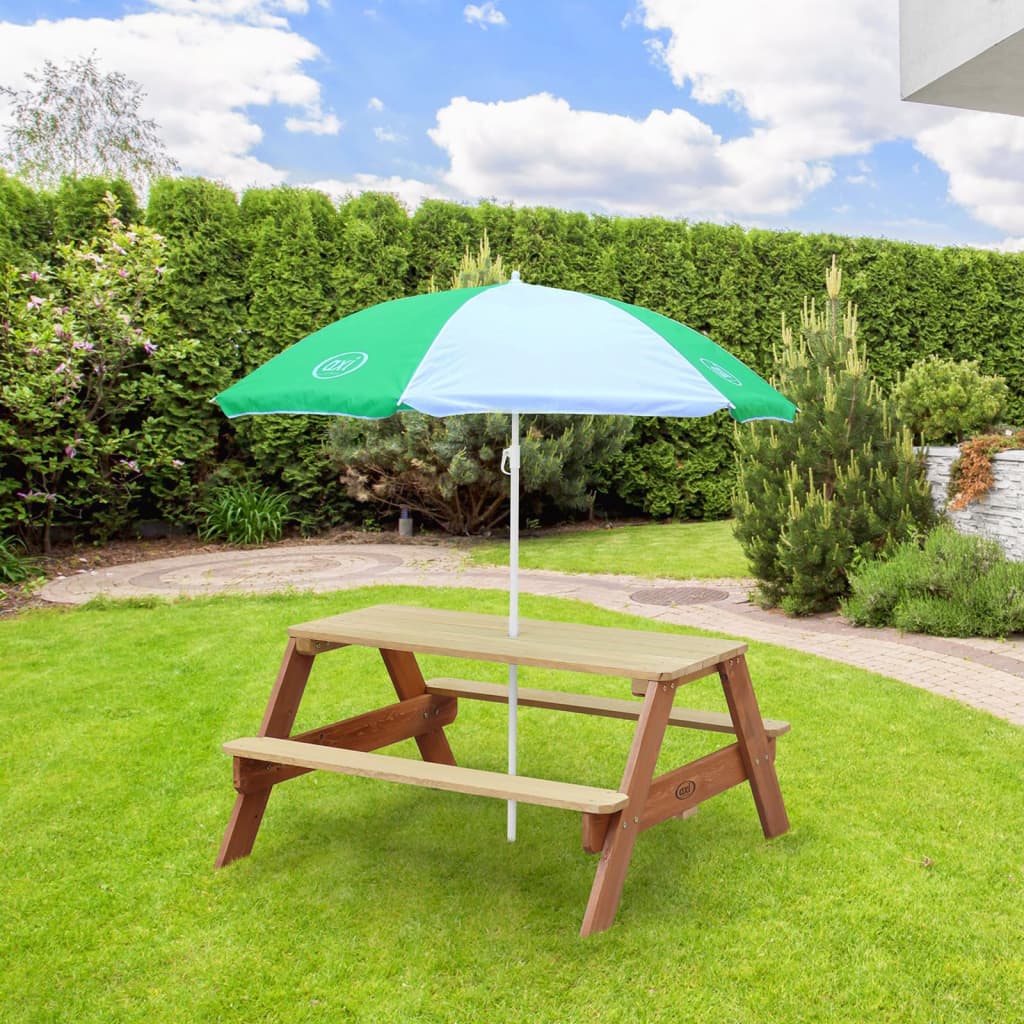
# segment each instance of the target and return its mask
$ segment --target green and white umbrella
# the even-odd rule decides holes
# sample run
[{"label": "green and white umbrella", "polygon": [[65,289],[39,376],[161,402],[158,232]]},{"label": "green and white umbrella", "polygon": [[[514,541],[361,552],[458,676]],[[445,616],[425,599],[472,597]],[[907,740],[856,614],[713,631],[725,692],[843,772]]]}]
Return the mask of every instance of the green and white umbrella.
[{"label": "green and white umbrella", "polygon": [[[650,310],[603,297],[523,283],[515,272],[508,283],[413,296],[369,307],[321,329],[286,350],[215,397],[225,415],[314,414],[380,418],[411,409],[435,416],[488,412],[512,414],[511,443],[504,456],[510,472],[510,637],[518,636],[519,413],[588,414],[700,417],[724,408],[738,421],[769,419],[792,421],[797,408],[739,360],[698,332]],[[509,667],[509,772],[516,772],[516,666]],[[515,806],[509,816],[509,839],[514,838]]]}]

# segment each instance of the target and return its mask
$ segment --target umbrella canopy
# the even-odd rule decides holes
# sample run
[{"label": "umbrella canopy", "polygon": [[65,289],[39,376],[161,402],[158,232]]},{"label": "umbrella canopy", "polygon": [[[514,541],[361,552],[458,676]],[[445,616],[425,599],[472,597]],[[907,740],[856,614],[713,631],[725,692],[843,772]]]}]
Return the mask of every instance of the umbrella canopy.
[{"label": "umbrella canopy", "polygon": [[[508,283],[425,294],[374,305],[327,326],[295,344],[214,398],[228,417],[268,414],[315,414],[381,418],[412,409],[434,416],[490,412],[512,414],[512,442],[502,457],[510,472],[510,638],[518,635],[519,414],[524,413],[595,414],[698,417],[726,408],[735,420],[775,419],[792,421],[797,408],[749,368],[705,336],[654,311],[599,296],[525,284],[515,272]],[[515,774],[517,667],[509,667],[509,772]],[[508,838],[515,839],[515,805],[509,804]]]},{"label": "umbrella canopy", "polygon": [[406,409],[437,416],[482,412],[703,416],[725,407],[737,421],[769,418],[792,421],[796,407],[751,370],[704,335],[650,310],[602,297],[526,284],[514,278],[503,284],[433,293],[390,301],[357,312],[318,331],[278,355],[215,398],[228,417],[276,413],[342,415],[379,419]]}]

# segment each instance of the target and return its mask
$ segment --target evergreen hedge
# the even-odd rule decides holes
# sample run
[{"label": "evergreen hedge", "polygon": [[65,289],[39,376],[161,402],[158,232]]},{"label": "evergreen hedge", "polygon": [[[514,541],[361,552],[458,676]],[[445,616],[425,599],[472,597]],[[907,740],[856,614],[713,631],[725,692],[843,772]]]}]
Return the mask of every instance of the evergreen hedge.
[{"label": "evergreen hedge", "polygon": [[[487,202],[472,206],[430,199],[410,215],[391,195],[365,194],[334,205],[322,194],[294,188],[252,189],[239,199],[221,186],[190,178],[154,184],[144,220],[166,237],[167,281],[162,296],[170,331],[192,341],[194,356],[175,367],[156,413],[186,435],[196,454],[186,481],[151,487],[145,511],[188,522],[207,481],[242,478],[290,491],[293,513],[313,528],[350,514],[346,497],[323,453],[326,423],[295,419],[224,422],[207,401],[223,384],[324,323],[371,303],[429,289],[431,277],[444,283],[487,228],[493,252],[532,283],[599,293],[652,308],[707,333],[767,377],[773,373],[773,347],[782,313],[797,314],[803,295],[820,289],[821,269],[835,253],[845,269],[848,297],[860,307],[863,343],[877,381],[888,389],[915,360],[932,355],[978,361],[982,372],[1003,377],[1009,386],[1006,420],[1024,424],[1024,255],[916,245],[876,239],[772,231],[650,218],[592,216],[546,208],[519,208]],[[733,480],[731,431],[716,416],[704,421],[637,420],[623,455],[604,472],[616,510],[660,516],[708,517],[726,514]],[[27,271],[58,260],[56,244],[92,234],[97,196],[112,187],[122,201],[122,220],[131,221],[135,199],[122,182],[66,182],[55,195],[37,193],[0,174],[0,261]]]}]

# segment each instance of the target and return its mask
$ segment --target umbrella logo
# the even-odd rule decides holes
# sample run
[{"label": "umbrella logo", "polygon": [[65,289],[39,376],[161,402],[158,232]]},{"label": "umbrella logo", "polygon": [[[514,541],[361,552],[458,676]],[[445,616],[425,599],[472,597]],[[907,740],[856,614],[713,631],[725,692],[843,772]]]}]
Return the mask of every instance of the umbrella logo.
[{"label": "umbrella logo", "polygon": [[713,361],[706,358],[701,358],[700,361],[705,367],[725,381],[739,387],[743,386],[741,380],[730,371]]},{"label": "umbrella logo", "polygon": [[335,355],[324,360],[313,369],[312,376],[319,380],[333,380],[354,372],[362,367],[368,361],[368,355],[364,352],[347,352]]}]

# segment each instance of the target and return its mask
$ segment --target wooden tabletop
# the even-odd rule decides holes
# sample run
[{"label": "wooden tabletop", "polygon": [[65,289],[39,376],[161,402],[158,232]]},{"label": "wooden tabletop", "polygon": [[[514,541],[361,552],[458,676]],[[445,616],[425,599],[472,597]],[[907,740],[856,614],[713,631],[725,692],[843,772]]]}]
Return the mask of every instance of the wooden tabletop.
[{"label": "wooden tabletop", "polygon": [[746,651],[746,644],[729,640],[521,618],[518,638],[509,638],[507,617],[396,605],[377,605],[289,627],[290,638],[443,655],[648,680],[669,681],[694,676]]}]

